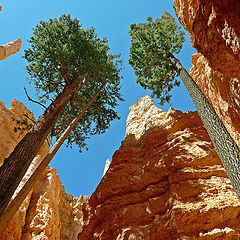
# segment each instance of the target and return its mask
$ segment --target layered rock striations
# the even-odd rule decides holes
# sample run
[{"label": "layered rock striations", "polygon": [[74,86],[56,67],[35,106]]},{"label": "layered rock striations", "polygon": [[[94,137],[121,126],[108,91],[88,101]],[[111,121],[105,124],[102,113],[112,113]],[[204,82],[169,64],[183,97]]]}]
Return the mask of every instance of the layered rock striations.
[{"label": "layered rock striations", "polygon": [[239,224],[240,204],[223,167],[215,151],[207,133],[197,113],[193,112],[183,113],[172,108],[165,112],[155,106],[152,99],[146,95],[130,108],[130,113],[127,120],[126,136],[119,149],[113,156],[111,164],[108,170],[84,209],[84,226],[78,237],[79,240],[99,239],[104,240],[113,240],[134,239],[138,240],[197,239],[240,239],[240,229]]},{"label": "layered rock striations", "polygon": [[[18,211],[13,218],[4,232],[0,236],[0,240],[20,240],[45,239],[52,240],[59,239],[66,240],[70,239],[72,240],[77,239],[77,235],[82,226],[82,204],[87,200],[83,196],[79,198],[73,196],[66,193],[63,186],[60,181],[55,169],[48,167],[29,195],[25,200]],[[32,112],[31,112],[21,103],[16,100],[13,100],[11,109],[6,108],[2,102],[0,102],[0,165],[2,164],[4,159],[8,156],[17,144],[27,132],[35,120]],[[33,161],[17,190],[15,194],[21,189],[26,181],[38,165],[49,151],[49,147],[46,141]]]},{"label": "layered rock striations", "polygon": [[221,1],[213,0],[174,0],[173,3],[176,13],[180,22],[189,33],[192,45],[196,49],[198,53],[192,56],[192,65],[190,73],[209,101],[238,145],[240,146],[240,85],[240,70],[238,66],[240,66],[240,32],[239,28],[240,20],[240,2],[225,0]]}]

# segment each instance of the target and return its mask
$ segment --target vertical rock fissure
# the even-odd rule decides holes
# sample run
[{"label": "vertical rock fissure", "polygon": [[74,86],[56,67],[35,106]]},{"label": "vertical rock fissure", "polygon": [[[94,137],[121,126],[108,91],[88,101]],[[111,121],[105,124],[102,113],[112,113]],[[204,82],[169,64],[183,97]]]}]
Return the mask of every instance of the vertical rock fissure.
[{"label": "vertical rock fissure", "polygon": [[173,54],[170,54],[170,59],[172,63],[175,67],[178,72],[180,77],[184,84],[196,107],[199,115],[221,160],[235,191],[236,191],[239,201],[240,199],[240,169],[239,165],[240,153],[240,149],[231,136],[213,108],[201,90],[189,74],[181,64],[179,60],[175,58]]},{"label": "vertical rock fissure", "polygon": [[28,205],[25,213],[24,224],[21,230],[21,236],[20,240],[23,240],[23,236],[25,231],[27,231],[24,229],[27,229],[27,221],[30,209],[30,206],[34,204],[33,201],[33,197],[32,199],[33,195],[32,197],[32,192],[28,195],[30,195],[29,203]]}]

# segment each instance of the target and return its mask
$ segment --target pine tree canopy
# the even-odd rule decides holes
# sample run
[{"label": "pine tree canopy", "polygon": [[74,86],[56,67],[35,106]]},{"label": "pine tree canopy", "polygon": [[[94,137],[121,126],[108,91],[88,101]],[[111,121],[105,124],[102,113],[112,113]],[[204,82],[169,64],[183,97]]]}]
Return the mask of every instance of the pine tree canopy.
[{"label": "pine tree canopy", "polygon": [[114,108],[117,106],[119,100],[123,100],[120,93],[120,86],[122,61],[119,54],[116,55],[109,53],[110,49],[106,38],[100,39],[97,35],[94,28],[84,30],[79,22],[76,18],[72,19],[70,15],[62,15],[61,17],[40,22],[33,30],[33,36],[29,39],[30,47],[25,52],[23,57],[29,62],[26,69],[30,76],[29,81],[35,85],[40,102],[45,103],[56,98],[60,92],[79,78],[82,78],[80,86],[73,95],[71,100],[62,113],[55,127],[51,132],[51,136],[58,138],[64,130],[101,87],[106,83],[105,87],[95,100],[90,109],[86,112],[68,138],[68,145],[75,143],[82,149],[86,145],[85,140],[92,134],[99,134],[104,132],[109,126],[111,121],[119,118]]},{"label": "pine tree canopy", "polygon": [[129,33],[131,37],[131,42],[129,63],[133,68],[137,77],[137,82],[144,88],[152,91],[152,97],[156,97],[160,99],[160,103],[162,106],[165,102],[169,102],[171,98],[170,91],[174,86],[178,86],[181,84],[177,79],[178,73],[172,65],[168,54],[178,54],[183,46],[184,38],[184,33],[174,20],[170,13],[165,12],[162,16],[154,21],[151,17],[148,17],[146,23],[131,24]]}]

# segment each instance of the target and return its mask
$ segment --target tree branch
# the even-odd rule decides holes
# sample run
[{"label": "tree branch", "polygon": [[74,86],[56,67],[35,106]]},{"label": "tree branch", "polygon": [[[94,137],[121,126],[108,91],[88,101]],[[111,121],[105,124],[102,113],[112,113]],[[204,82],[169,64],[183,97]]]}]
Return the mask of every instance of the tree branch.
[{"label": "tree branch", "polygon": [[46,107],[42,104],[39,102],[34,100],[29,96],[25,87],[24,86],[25,93],[27,96],[29,101],[31,101],[38,104],[44,108],[47,109],[47,107]]},{"label": "tree branch", "polygon": [[29,117],[27,113],[25,113],[24,116],[28,118],[30,120],[35,124],[37,122],[35,120]]}]

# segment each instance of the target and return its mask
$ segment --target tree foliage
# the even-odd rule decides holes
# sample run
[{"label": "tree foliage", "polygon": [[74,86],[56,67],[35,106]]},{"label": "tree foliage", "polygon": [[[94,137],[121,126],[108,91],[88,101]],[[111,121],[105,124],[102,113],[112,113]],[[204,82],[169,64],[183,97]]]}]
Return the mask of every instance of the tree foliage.
[{"label": "tree foliage", "polygon": [[101,86],[107,82],[106,86],[96,99],[89,110],[88,109],[68,138],[68,146],[75,142],[79,146],[80,150],[86,146],[85,140],[92,134],[98,134],[102,133],[108,128],[111,121],[119,118],[114,108],[116,107],[119,100],[123,100],[120,93],[120,82],[121,78],[120,74],[122,62],[120,58],[120,53],[116,55],[109,53],[110,49],[106,38],[100,39],[97,35],[94,28],[84,30],[79,22],[76,18],[72,19],[70,15],[63,15],[57,19],[51,19],[48,21],[42,21],[34,28],[33,35],[29,40],[30,46],[25,52],[24,57],[29,63],[26,68],[30,76],[30,82],[35,84],[40,102],[45,103],[53,99],[65,88],[73,83],[77,79],[82,78],[81,84],[62,113],[51,133],[51,137],[59,137],[64,130],[94,95]]},{"label": "tree foliage", "polygon": [[129,63],[133,68],[137,77],[137,82],[146,89],[152,90],[152,96],[160,99],[160,103],[162,106],[165,102],[169,102],[171,98],[170,91],[174,86],[178,86],[181,84],[177,79],[178,73],[173,66],[169,58],[169,53],[178,54],[183,46],[184,38],[184,33],[174,20],[170,13],[165,12],[162,16],[154,21],[151,17],[148,17],[146,23],[131,24],[129,33],[131,37],[130,58]]},{"label": "tree foliage", "polygon": [[[100,134],[104,133],[106,129],[110,126],[110,122],[115,119],[119,119],[118,115],[114,109],[117,104],[117,99],[122,99],[119,93],[118,88],[113,84],[108,84],[101,92],[95,100],[91,105],[91,106],[81,118],[78,122],[76,126],[69,135],[68,139],[67,146],[72,146],[73,143],[77,144],[80,150],[86,146],[86,139],[88,139],[90,135]],[[99,84],[95,83],[94,85],[90,82],[76,93],[78,97],[82,101],[74,101],[74,108],[70,102],[62,113],[57,123],[55,128],[57,132],[56,137],[59,138],[66,128],[77,115],[94,95],[102,85],[102,83]],[[52,136],[56,135],[53,132]]]}]

